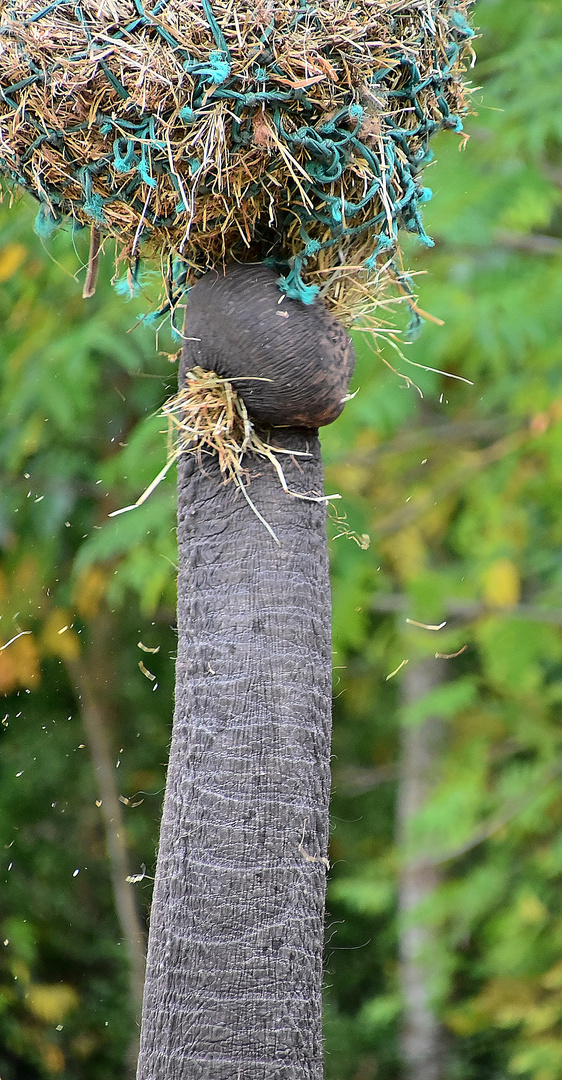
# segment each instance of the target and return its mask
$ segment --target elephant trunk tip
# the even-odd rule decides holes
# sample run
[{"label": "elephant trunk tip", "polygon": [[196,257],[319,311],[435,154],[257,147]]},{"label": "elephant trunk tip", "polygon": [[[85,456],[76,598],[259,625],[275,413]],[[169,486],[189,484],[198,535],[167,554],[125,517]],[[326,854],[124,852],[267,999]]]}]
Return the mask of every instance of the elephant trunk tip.
[{"label": "elephant trunk tip", "polygon": [[314,429],[332,422],[343,411],[355,359],[352,341],[345,330],[319,300],[308,306],[280,293],[276,273],[262,264],[227,265],[223,271],[212,271],[203,276],[190,291],[187,303],[180,373],[180,388],[185,385],[188,372],[195,367],[209,371],[230,382],[242,400],[252,421],[259,425],[296,427]]}]

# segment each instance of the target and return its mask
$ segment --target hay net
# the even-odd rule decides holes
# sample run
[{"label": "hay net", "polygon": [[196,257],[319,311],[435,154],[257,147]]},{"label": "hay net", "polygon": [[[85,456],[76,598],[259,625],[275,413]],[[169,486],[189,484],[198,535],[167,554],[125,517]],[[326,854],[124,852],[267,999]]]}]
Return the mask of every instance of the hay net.
[{"label": "hay net", "polygon": [[279,267],[281,288],[290,296],[310,303],[318,293],[345,324],[374,303],[388,272],[400,281],[396,252],[400,225],[429,243],[419,209],[432,193],[419,182],[419,172],[432,156],[428,140],[443,127],[460,132],[469,94],[463,80],[472,34],[467,22],[470,0],[157,0],[0,0],[0,173],[33,194],[41,202],[36,228],[45,236],[66,216],[115,237],[131,290],[138,280],[140,253],[160,259],[167,290],[166,310],[199,274],[230,260],[267,261]]}]

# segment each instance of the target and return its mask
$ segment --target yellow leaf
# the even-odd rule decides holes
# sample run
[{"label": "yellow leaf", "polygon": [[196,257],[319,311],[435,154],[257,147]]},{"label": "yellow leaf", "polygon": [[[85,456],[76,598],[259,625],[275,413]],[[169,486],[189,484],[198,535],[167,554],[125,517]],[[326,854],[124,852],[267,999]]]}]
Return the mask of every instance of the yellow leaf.
[{"label": "yellow leaf", "polygon": [[483,1029],[487,1026],[487,1021],[479,1009],[473,1007],[473,1002],[469,1002],[458,1008],[450,1010],[445,1015],[445,1024],[453,1033],[461,1037],[469,1036]]},{"label": "yellow leaf", "polygon": [[456,508],[456,502],[454,497],[439,499],[432,508],[425,513],[420,521],[420,527],[425,538],[430,539],[444,535],[448,524],[451,517]]},{"label": "yellow leaf", "polygon": [[30,979],[30,973],[28,965],[23,960],[15,959],[10,965],[10,970],[12,975],[15,980],[23,984],[29,983]]},{"label": "yellow leaf", "polygon": [[21,451],[22,455],[31,456],[36,452],[45,433],[45,424],[41,417],[36,416],[32,416],[21,426]]},{"label": "yellow leaf", "polygon": [[541,924],[548,918],[548,912],[545,906],[539,898],[533,892],[527,892],[520,898],[517,906],[518,912],[523,922],[532,925]]},{"label": "yellow leaf", "polygon": [[29,987],[26,993],[25,998],[28,1007],[35,1017],[49,1024],[56,1024],[63,1021],[68,1012],[77,1007],[79,1000],[79,996],[76,990],[68,984],[62,983],[54,984],[34,984]]},{"label": "yellow leaf", "polygon": [[562,961],[558,961],[557,964],[544,974],[540,980],[543,987],[550,990],[559,990],[562,986]]},{"label": "yellow leaf", "polygon": [[99,1038],[90,1032],[80,1032],[72,1041],[72,1049],[82,1059],[88,1058],[97,1048],[99,1044]]},{"label": "yellow leaf", "polygon": [[459,711],[455,717],[454,728],[459,747],[477,737],[483,737],[500,740],[505,737],[508,731],[504,718],[498,713],[493,713],[483,708],[472,708]]},{"label": "yellow leaf", "polygon": [[74,588],[72,599],[80,615],[86,619],[93,618],[97,614],[101,600],[106,592],[108,584],[108,574],[97,566],[91,566],[81,573]]},{"label": "yellow leaf", "polygon": [[43,627],[41,638],[41,644],[44,652],[56,656],[65,661],[71,661],[77,658],[80,652],[80,642],[77,634],[72,630],[72,618],[68,612],[62,609],[54,609],[49,615]]},{"label": "yellow leaf", "polygon": [[374,429],[370,427],[367,427],[359,430],[355,438],[354,444],[357,449],[370,449],[378,446],[381,441],[380,437]]},{"label": "yellow leaf", "polygon": [[326,475],[326,484],[330,486],[329,490],[338,491],[343,487],[348,494],[358,494],[364,491],[365,485],[369,478],[369,473],[367,469],[360,465],[355,465],[348,464],[344,465],[333,465],[328,468]]},{"label": "yellow leaf", "polygon": [[404,582],[411,581],[424,567],[426,560],[426,550],[420,529],[416,526],[411,526],[400,531],[380,543],[381,548],[392,563],[400,580]]},{"label": "yellow leaf", "polygon": [[513,1027],[524,1021],[535,1005],[532,986],[524,979],[496,978],[486,984],[479,995],[449,1012],[446,1017],[447,1024],[457,1035],[466,1036],[495,1025],[503,1027]]},{"label": "yellow leaf", "polygon": [[[0,692],[7,694],[20,687],[29,689],[36,685],[40,678],[39,657],[36,643],[32,634],[26,634],[17,638],[0,651]],[[0,637],[0,646],[6,643]]]},{"label": "yellow leaf", "polygon": [[524,1018],[523,1017],[525,1032],[532,1036],[552,1030],[556,1031],[560,1020],[561,1013],[560,1002],[556,1000],[549,1003],[544,1003],[538,1004],[527,1012]]},{"label": "yellow leaf", "polygon": [[40,589],[41,573],[37,559],[32,555],[26,554],[20,560],[14,570],[12,577],[12,589],[15,594],[20,596],[26,600],[32,595]]},{"label": "yellow leaf", "polygon": [[14,275],[21,265],[27,254],[27,250],[21,243],[10,243],[0,249],[0,282],[5,282]]},{"label": "yellow leaf", "polygon": [[517,568],[512,561],[506,558],[494,560],[484,573],[482,583],[482,594],[485,601],[491,607],[501,608],[514,606],[520,600],[520,580]]},{"label": "yellow leaf", "polygon": [[62,1073],[65,1067],[65,1059],[61,1049],[53,1043],[46,1042],[41,1045],[41,1054],[43,1061],[50,1073]]}]

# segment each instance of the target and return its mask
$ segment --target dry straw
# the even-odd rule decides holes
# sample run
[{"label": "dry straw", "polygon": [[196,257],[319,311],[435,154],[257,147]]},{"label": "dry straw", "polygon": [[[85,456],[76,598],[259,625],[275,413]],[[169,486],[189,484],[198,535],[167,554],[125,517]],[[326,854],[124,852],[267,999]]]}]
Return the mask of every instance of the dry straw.
[{"label": "dry straw", "polygon": [[[210,371],[196,366],[186,372],[184,385],[177,395],[169,399],[162,408],[162,416],[168,420],[168,451],[166,464],[135,503],[113,512],[110,516],[114,517],[136,508],[144,503],[182,454],[195,455],[203,467],[205,455],[216,459],[225,484],[232,481],[241,491],[255,513],[278,543],[274,532],[256,508],[247,491],[248,472],[247,467],[250,460],[255,464],[256,457],[271,462],[284,491],[296,498],[317,502],[325,502],[339,498],[339,495],[306,494],[290,491],[278,455],[309,456],[302,452],[278,447],[260,436],[251,421],[242,398],[227,380]],[[244,457],[251,453],[252,459]]]},{"label": "dry straw", "polygon": [[159,260],[167,289],[166,307],[173,307],[182,289],[204,271],[228,261],[270,261],[279,268],[285,293],[309,303],[317,294],[347,324],[380,302],[391,277],[405,293],[409,287],[396,259],[398,228],[403,225],[429,244],[418,209],[431,193],[419,184],[419,171],[430,158],[429,138],[444,126],[460,132],[468,98],[463,75],[470,51],[469,0],[202,0],[0,0],[0,172],[35,195],[41,204],[37,228],[44,235],[66,216],[116,240],[129,288],[136,288],[140,254]]}]

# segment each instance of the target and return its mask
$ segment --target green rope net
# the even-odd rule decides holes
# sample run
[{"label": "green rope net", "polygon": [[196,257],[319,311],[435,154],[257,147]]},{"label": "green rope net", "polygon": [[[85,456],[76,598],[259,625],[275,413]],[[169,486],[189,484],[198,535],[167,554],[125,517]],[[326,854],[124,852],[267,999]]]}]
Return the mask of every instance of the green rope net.
[{"label": "green rope net", "polygon": [[432,193],[418,181],[421,168],[431,159],[430,138],[444,127],[460,133],[468,95],[463,79],[473,33],[467,21],[471,0],[288,0],[212,0],[88,0],[0,0],[0,172],[41,201],[36,228],[45,237],[66,217],[115,237],[126,265],[125,288],[133,292],[138,283],[140,254],[160,258],[167,291],[163,312],[199,274],[230,260],[267,261],[279,267],[282,290],[307,304],[319,295],[345,323],[375,305],[390,274],[405,293],[410,288],[396,258],[398,229],[404,227],[430,246],[419,209]]}]

